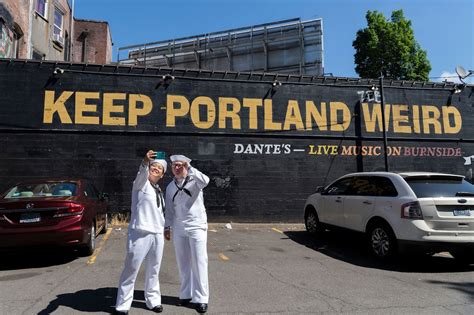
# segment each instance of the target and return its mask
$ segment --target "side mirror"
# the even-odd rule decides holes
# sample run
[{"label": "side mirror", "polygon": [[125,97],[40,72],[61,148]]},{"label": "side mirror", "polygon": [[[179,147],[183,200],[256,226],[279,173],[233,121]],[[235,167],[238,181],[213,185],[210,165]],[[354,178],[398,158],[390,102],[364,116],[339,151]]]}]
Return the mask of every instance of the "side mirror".
[{"label": "side mirror", "polygon": [[324,186],[317,186],[316,191],[316,193],[323,193],[324,191]]}]

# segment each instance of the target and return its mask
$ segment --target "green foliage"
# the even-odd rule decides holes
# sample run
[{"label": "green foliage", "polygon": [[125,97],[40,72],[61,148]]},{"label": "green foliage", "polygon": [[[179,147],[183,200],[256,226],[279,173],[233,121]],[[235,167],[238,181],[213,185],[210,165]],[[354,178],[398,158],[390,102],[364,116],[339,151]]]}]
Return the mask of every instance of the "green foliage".
[{"label": "green foliage", "polygon": [[420,46],[415,39],[413,31],[411,27],[411,21],[405,19],[402,10],[392,11],[391,21],[386,20],[383,14],[376,11],[367,11],[366,18],[368,24],[367,28],[359,30],[353,43],[356,52],[354,56],[356,66],[355,70],[361,78],[378,78],[382,72],[384,77],[397,80],[408,80],[427,81],[431,66],[427,58],[426,51],[422,50]]}]

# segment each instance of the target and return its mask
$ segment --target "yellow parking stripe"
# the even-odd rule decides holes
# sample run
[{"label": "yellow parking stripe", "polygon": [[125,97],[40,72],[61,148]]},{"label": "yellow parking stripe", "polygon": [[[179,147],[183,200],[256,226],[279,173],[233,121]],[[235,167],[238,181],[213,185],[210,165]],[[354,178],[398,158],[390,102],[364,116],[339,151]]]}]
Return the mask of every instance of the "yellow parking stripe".
[{"label": "yellow parking stripe", "polygon": [[92,256],[91,255],[87,262],[87,265],[91,265],[94,264],[97,258],[97,257],[101,251],[103,246],[108,239],[112,231],[112,228],[109,228],[107,231],[98,247],[96,248]]},{"label": "yellow parking stripe", "polygon": [[229,257],[228,257],[222,253],[219,253],[219,258],[224,261],[228,261],[229,259]]},{"label": "yellow parking stripe", "polygon": [[276,228],[272,228],[272,230],[278,233],[283,234],[284,234],[284,232]]}]

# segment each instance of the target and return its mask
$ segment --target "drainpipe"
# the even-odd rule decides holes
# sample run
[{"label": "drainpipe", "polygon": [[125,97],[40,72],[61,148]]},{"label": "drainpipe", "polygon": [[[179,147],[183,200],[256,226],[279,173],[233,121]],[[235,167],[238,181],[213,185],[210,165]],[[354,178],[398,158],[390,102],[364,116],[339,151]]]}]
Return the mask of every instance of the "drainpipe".
[{"label": "drainpipe", "polygon": [[32,45],[33,47],[32,38],[32,31],[33,27],[32,27],[34,11],[33,6],[34,0],[29,0],[29,23],[28,28],[27,45],[27,49],[26,54],[28,55],[24,58],[27,59],[32,59]]},{"label": "drainpipe", "polygon": [[69,55],[70,53],[69,60],[71,62],[73,62],[74,54],[73,48],[74,46],[74,16],[75,0],[72,0],[72,5],[70,17],[70,34],[71,32],[70,41],[70,46]]},{"label": "drainpipe", "polygon": [[388,162],[387,140],[387,134],[385,118],[385,103],[383,85],[383,72],[381,71],[379,80],[380,88],[381,101],[382,115],[383,142],[384,152],[384,157],[385,171],[387,172],[389,171]]}]

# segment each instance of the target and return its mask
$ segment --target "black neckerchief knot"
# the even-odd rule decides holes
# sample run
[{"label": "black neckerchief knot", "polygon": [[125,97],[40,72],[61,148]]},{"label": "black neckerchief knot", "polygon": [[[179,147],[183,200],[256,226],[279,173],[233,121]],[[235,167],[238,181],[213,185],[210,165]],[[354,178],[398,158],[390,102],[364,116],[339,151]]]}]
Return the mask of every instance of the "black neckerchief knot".
[{"label": "black neckerchief knot", "polygon": [[162,207],[163,215],[165,214],[165,206],[163,194],[161,189],[159,185],[157,184],[155,184],[150,181],[151,186],[155,189],[157,201],[157,204],[158,208]]},{"label": "black neckerchief knot", "polygon": [[177,197],[178,192],[182,191],[186,193],[189,197],[193,197],[192,196],[191,192],[187,189],[186,190],[185,185],[190,181],[190,177],[188,176],[187,175],[182,185],[180,187],[178,184],[176,180],[174,180],[174,182],[178,190],[175,193],[172,199],[173,203],[174,202],[176,195]]}]

